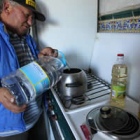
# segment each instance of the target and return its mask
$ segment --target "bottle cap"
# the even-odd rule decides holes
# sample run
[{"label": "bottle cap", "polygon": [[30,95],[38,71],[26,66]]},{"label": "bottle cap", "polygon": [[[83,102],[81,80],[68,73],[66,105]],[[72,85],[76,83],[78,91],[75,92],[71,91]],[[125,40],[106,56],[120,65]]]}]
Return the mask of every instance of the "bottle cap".
[{"label": "bottle cap", "polygon": [[117,56],[124,56],[124,54],[117,54]]}]

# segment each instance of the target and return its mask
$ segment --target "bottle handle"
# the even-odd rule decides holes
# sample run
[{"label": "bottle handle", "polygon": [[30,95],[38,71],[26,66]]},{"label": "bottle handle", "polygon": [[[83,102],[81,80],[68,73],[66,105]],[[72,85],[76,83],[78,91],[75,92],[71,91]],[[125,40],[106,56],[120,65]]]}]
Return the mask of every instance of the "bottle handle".
[{"label": "bottle handle", "polygon": [[66,64],[66,60],[64,54],[60,51],[56,51],[53,53],[60,53],[62,56],[62,58],[60,58],[61,62],[65,65],[64,66],[68,65]]}]

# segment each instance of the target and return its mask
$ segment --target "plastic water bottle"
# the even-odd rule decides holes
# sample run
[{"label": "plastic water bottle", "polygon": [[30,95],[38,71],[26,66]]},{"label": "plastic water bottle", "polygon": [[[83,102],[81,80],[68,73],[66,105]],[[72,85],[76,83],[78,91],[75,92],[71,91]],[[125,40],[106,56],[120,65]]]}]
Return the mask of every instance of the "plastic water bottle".
[{"label": "plastic water bottle", "polygon": [[63,59],[64,60],[49,56],[45,56],[43,57],[38,59],[22,67],[11,73],[7,76],[3,78],[2,79],[2,86],[8,88],[13,95],[14,95],[16,102],[16,104],[20,106],[24,104],[28,104],[31,101],[35,99],[35,97],[41,94],[48,89],[52,87],[61,79],[63,70],[66,65],[65,59],[63,55]]},{"label": "plastic water bottle", "polygon": [[124,63],[124,54],[118,54],[117,56],[117,60],[115,64],[113,65],[112,72],[111,88],[111,96],[110,103],[113,107],[114,106],[121,108],[124,108],[125,104],[126,87],[127,85],[127,67]]}]

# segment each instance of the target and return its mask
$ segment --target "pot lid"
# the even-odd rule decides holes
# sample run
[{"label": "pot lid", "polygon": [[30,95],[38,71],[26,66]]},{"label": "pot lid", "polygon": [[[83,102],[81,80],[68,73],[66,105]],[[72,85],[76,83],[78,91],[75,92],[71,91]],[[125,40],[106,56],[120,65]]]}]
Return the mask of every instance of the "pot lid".
[{"label": "pot lid", "polygon": [[96,130],[104,132],[110,132],[118,130],[122,128],[128,123],[129,117],[127,113],[123,110],[119,108],[111,106],[101,106],[103,107],[99,107],[94,109],[89,112],[86,119],[87,119],[87,122],[90,128]]}]

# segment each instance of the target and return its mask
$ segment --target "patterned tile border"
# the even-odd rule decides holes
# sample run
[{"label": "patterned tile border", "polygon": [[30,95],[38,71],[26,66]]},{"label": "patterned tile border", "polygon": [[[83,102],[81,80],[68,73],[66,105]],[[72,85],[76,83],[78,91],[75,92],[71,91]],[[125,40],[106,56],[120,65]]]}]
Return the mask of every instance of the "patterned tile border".
[{"label": "patterned tile border", "polygon": [[102,32],[117,32],[132,33],[140,33],[140,16],[136,16],[138,17],[123,18],[119,19],[113,19],[115,20],[111,19],[112,20],[99,21],[98,28],[99,30],[97,31]]}]

